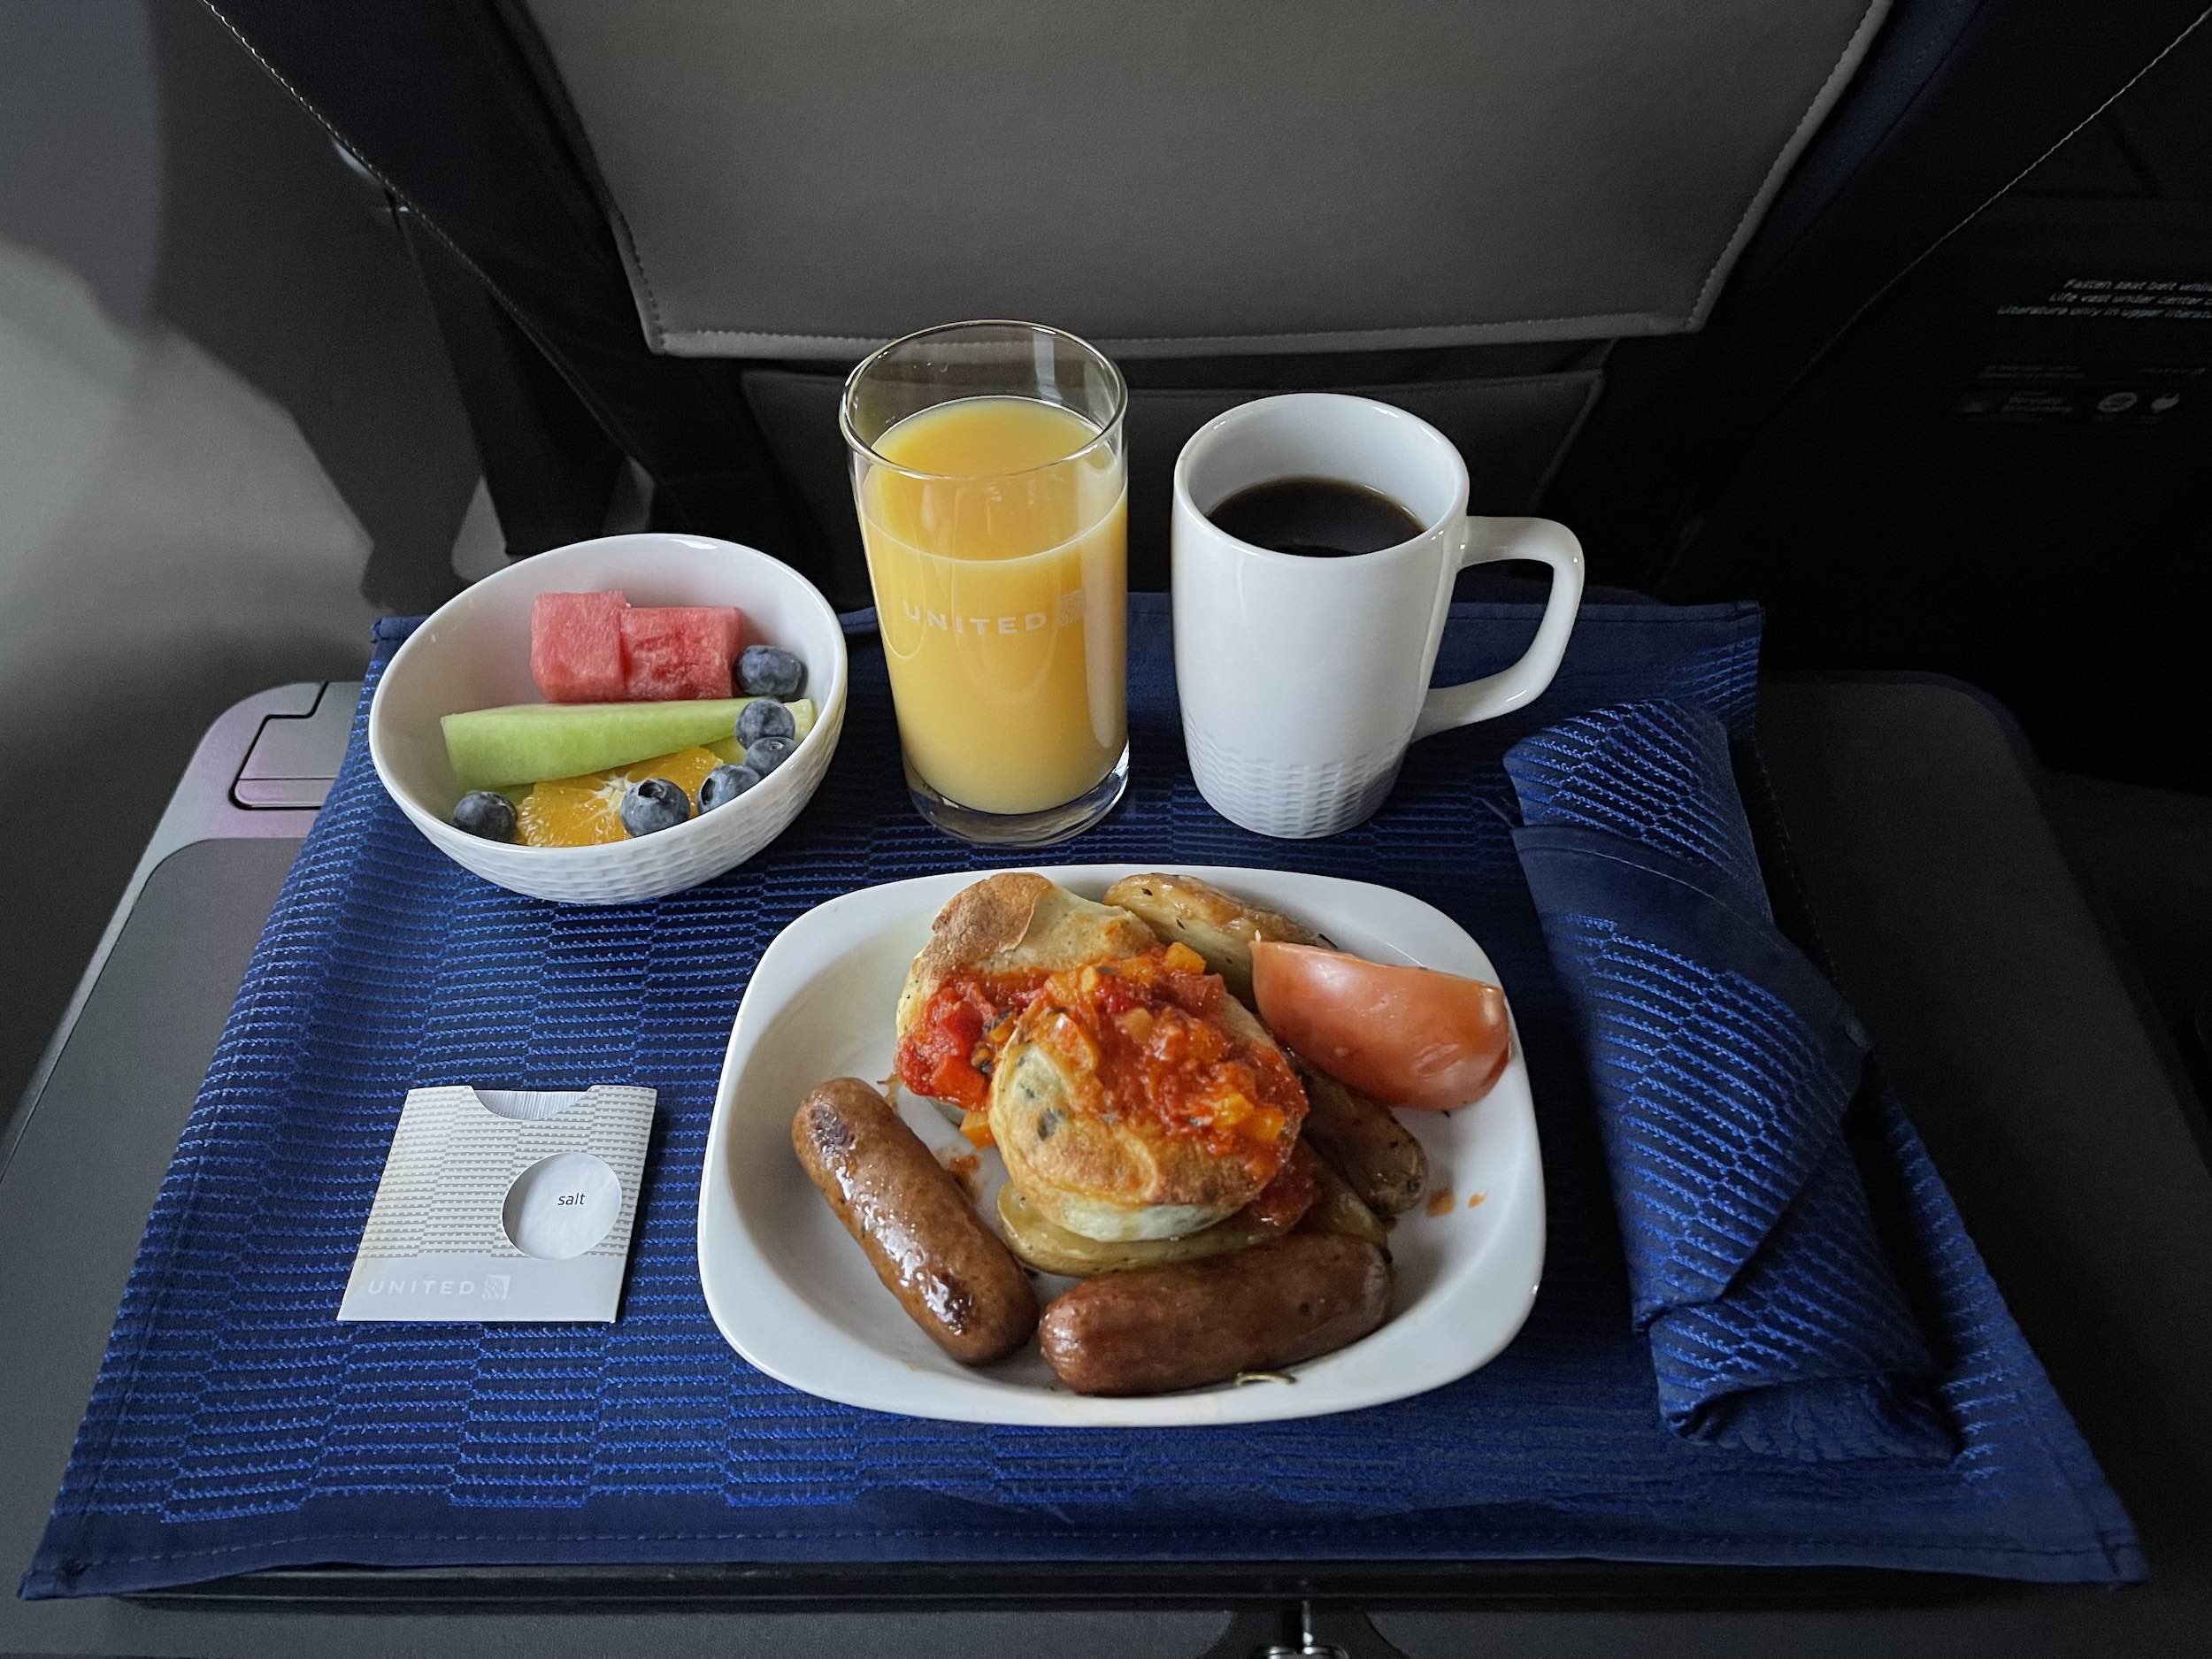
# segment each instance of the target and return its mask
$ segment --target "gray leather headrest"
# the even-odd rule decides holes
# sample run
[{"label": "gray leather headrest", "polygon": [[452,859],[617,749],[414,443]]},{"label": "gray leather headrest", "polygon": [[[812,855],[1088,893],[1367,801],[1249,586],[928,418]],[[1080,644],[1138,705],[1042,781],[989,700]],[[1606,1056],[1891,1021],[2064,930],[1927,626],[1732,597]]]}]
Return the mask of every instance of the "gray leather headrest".
[{"label": "gray leather headrest", "polygon": [[842,358],[920,326],[975,315],[1049,319],[1125,357],[1589,338],[1695,329],[1780,179],[1858,65],[1888,0],[1094,0],[1081,5],[1003,0],[526,0],[602,180],[651,346],[678,355]]}]

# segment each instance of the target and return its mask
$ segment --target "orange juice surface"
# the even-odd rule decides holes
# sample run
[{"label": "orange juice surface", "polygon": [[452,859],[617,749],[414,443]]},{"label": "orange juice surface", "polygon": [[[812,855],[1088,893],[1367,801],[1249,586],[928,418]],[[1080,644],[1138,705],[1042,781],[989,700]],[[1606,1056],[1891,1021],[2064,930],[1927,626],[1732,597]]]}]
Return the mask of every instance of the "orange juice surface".
[{"label": "orange juice surface", "polygon": [[858,488],[860,517],[907,761],[929,786],[960,806],[1015,815],[1071,802],[1105,777],[1125,746],[1125,644],[1126,513],[1124,464],[1083,417],[1056,405],[1015,396],[947,402],[898,421],[872,446],[891,466],[872,466]]}]

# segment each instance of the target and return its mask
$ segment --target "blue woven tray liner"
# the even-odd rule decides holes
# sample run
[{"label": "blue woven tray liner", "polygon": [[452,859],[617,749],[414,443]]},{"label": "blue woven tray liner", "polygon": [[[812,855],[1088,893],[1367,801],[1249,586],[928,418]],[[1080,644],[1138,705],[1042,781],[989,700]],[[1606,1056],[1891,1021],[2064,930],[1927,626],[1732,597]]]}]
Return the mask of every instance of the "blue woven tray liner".
[{"label": "blue woven tray liner", "polygon": [[[1855,1143],[1878,1225],[1944,1373],[1943,1396],[1964,1448],[1949,1464],[1872,1461],[1810,1466],[1680,1440],[1660,1424],[1649,1352],[1630,1328],[1628,1289],[1581,1065],[1512,848],[1501,755],[1509,741],[1577,710],[1652,695],[1706,703],[1748,741],[1759,634],[1755,610],[1591,606],[1554,688],[1531,710],[1417,746],[1393,802],[1367,826],[1321,843],[1265,841],[1214,816],[1189,784],[1175,716],[1165,603],[1141,598],[1131,617],[1133,787],[1119,811],[1051,860],[1279,865],[1392,884],[1442,907],[1483,941],[1512,992],[1540,1118],[1550,1217],[1545,1284],[1524,1333],[1492,1366],[1429,1395],[1337,1417],[1229,1429],[1141,1432],[983,1427],[877,1416],[802,1395],[749,1369],[722,1341],[702,1300],[695,1257],[695,1193],[718,1072],[733,1011],[760,949],[803,910],[856,886],[993,862],[925,828],[904,799],[879,649],[855,633],[852,701],[841,749],[816,801],[762,860],[703,888],[634,908],[575,910],[517,898],[466,875],[426,844],[383,795],[357,725],[349,755],[274,910],[152,1215],[47,1535],[23,1587],[36,1595],[139,1591],[277,1565],[1205,1558],[1254,1560],[1580,1556],[1711,1563],[1886,1566],[2050,1580],[2122,1580],[2145,1571],[2131,1526],[1986,1275],[1940,1182],[1904,1118],[1855,1126]],[[611,1327],[340,1325],[334,1317],[405,1089],[457,1079],[514,1087],[650,1084],[660,1096],[623,1317]],[[1533,631],[1529,610],[1458,607],[1438,672],[1459,680],[1502,666]],[[376,671],[407,628],[380,627]]]}]

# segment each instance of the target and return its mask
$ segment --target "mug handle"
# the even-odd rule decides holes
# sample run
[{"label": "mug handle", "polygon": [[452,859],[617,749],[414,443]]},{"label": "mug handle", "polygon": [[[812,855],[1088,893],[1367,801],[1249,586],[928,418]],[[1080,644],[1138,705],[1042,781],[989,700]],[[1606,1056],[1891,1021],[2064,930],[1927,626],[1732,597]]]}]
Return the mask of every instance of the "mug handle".
[{"label": "mug handle", "polygon": [[1540,518],[1469,516],[1465,523],[1465,540],[1457,569],[1495,561],[1532,560],[1550,565],[1553,572],[1548,603],[1532,643],[1522,658],[1509,668],[1480,680],[1427,692],[1409,741],[1494,717],[1529,703],[1550,683],[1560,664],[1573,626],[1584,585],[1584,557],[1578,539],[1563,525]]}]

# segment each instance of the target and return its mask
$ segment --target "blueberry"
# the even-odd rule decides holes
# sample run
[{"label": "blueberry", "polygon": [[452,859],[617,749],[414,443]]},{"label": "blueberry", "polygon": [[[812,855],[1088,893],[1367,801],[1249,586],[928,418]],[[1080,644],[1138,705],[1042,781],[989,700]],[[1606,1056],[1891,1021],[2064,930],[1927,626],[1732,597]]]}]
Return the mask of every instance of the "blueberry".
[{"label": "blueberry", "polygon": [[761,781],[764,774],[750,765],[726,765],[717,766],[703,781],[698,793],[699,810],[703,814],[733,801]]},{"label": "blueberry", "polygon": [[798,745],[791,737],[767,736],[746,747],[746,765],[764,777],[788,759]]},{"label": "blueberry", "polygon": [[667,779],[650,778],[633,785],[626,793],[620,807],[620,817],[626,831],[634,838],[677,826],[692,817],[691,803],[680,787]]},{"label": "blueberry", "polygon": [[496,841],[512,841],[517,831],[517,816],[512,803],[504,795],[492,791],[474,791],[463,795],[453,810],[450,820],[454,826],[468,833]]},{"label": "blueberry", "polygon": [[792,652],[773,646],[756,645],[744,647],[737,664],[741,693],[747,695],[787,698],[799,695],[804,685],[807,672],[804,663]]},{"label": "blueberry", "polygon": [[788,709],[780,703],[764,699],[749,703],[741,710],[735,725],[735,737],[749,748],[762,740],[773,737],[796,739],[795,720]]}]

